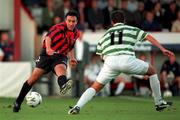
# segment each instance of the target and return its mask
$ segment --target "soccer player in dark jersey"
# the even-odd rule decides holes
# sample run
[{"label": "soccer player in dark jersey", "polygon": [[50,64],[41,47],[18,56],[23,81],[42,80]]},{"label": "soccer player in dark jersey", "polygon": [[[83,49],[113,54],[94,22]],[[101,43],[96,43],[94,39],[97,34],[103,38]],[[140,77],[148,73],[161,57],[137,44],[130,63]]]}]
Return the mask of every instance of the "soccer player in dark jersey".
[{"label": "soccer player in dark jersey", "polygon": [[57,24],[51,27],[46,36],[42,37],[44,38],[41,52],[38,59],[36,61],[36,66],[33,71],[31,75],[23,85],[19,94],[13,105],[13,112],[19,112],[20,108],[21,105],[26,95],[30,90],[32,87],[42,75],[51,71],[55,73],[58,78],[58,84],[60,87],[60,92],[61,94],[65,94],[67,90],[71,88],[72,84],[72,80],[67,80],[66,73],[67,65],[67,61],[69,57],[69,62],[71,66],[76,66],[77,62],[74,56],[74,45],[79,36],[79,32],[75,27],[78,21],[78,14],[74,11],[72,10],[67,13],[65,17],[65,21],[59,24]]}]

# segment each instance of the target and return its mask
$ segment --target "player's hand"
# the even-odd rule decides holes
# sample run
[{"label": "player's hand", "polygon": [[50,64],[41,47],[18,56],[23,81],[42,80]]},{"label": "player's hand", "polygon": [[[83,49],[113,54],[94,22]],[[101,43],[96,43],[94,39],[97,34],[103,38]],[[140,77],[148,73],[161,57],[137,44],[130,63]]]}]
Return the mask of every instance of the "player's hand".
[{"label": "player's hand", "polygon": [[148,80],[149,78],[149,76],[148,75],[144,75],[143,78],[144,80]]},{"label": "player's hand", "polygon": [[50,49],[46,49],[46,53],[49,55],[52,55],[56,52],[54,50]]},{"label": "player's hand", "polygon": [[46,38],[47,32],[44,32],[41,39],[42,43]]},{"label": "player's hand", "polygon": [[75,67],[77,64],[77,60],[75,58],[71,58],[69,62],[69,63],[71,67]]},{"label": "player's hand", "polygon": [[170,58],[171,57],[175,57],[175,54],[172,52],[166,49],[165,49],[161,52],[163,52],[163,54]]}]

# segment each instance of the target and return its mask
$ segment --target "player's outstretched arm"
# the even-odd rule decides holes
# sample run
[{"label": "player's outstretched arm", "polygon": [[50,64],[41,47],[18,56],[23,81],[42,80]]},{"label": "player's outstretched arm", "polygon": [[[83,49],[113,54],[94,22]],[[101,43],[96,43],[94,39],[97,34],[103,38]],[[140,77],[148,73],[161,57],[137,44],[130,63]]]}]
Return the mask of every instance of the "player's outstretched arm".
[{"label": "player's outstretched arm", "polygon": [[155,38],[150,35],[148,35],[146,36],[146,40],[147,40],[153,44],[153,45],[157,47],[161,50],[163,54],[169,57],[174,57],[175,56],[174,53],[168,50],[161,45]]},{"label": "player's outstretched arm", "polygon": [[53,55],[54,54],[54,50],[51,49],[51,38],[47,36],[45,38],[46,52],[48,55]]},{"label": "player's outstretched arm", "polygon": [[69,61],[69,62],[71,66],[72,67],[76,66],[77,62],[77,61],[74,56],[74,48],[68,53]]}]

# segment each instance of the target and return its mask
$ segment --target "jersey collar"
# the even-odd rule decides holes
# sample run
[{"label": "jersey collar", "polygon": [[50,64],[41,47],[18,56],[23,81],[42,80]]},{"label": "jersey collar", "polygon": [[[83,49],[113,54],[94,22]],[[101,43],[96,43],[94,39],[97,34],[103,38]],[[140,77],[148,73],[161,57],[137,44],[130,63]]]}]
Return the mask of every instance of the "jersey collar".
[{"label": "jersey collar", "polygon": [[116,23],[112,26],[124,25],[124,23]]}]

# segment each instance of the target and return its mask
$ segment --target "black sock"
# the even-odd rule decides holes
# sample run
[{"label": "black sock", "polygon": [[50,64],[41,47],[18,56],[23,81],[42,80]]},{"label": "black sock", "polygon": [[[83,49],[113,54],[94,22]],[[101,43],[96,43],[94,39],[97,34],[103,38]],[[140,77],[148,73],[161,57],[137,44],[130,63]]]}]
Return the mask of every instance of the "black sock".
[{"label": "black sock", "polygon": [[21,105],[26,95],[30,90],[32,87],[33,86],[30,86],[27,82],[27,80],[23,85],[18,97],[17,96],[16,102],[20,105]]},{"label": "black sock", "polygon": [[67,77],[64,75],[60,76],[58,78],[58,84],[60,87],[61,88],[67,81]]}]

